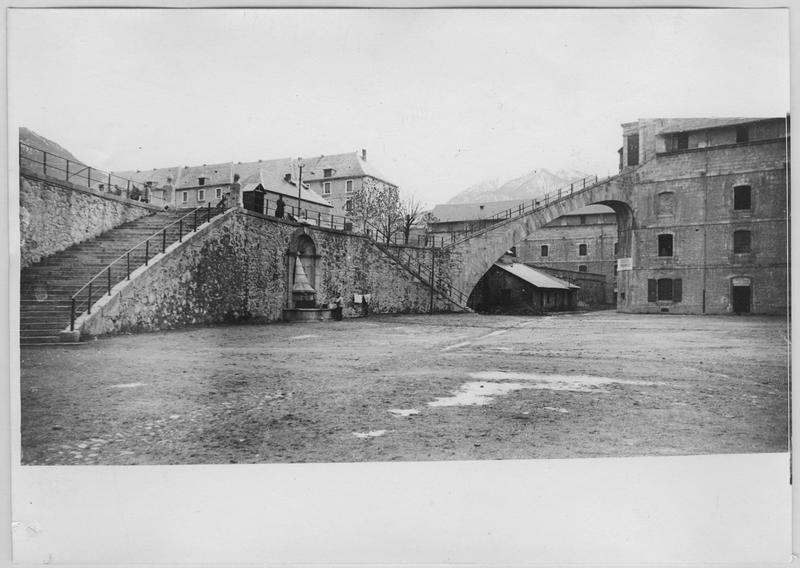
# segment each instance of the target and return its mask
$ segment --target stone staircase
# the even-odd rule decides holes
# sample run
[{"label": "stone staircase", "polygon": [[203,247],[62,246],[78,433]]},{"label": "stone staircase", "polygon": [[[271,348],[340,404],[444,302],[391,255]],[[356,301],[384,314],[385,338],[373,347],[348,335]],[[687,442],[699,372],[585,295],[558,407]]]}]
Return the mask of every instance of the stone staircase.
[{"label": "stone staircase", "polygon": [[[129,250],[187,214],[188,210],[170,210],[156,213],[124,224],[95,238],[72,246],[22,270],[20,284],[20,343],[24,345],[59,342],[59,332],[69,327],[71,314],[71,298],[80,288],[111,263]],[[161,251],[161,239],[154,239],[149,251],[142,246],[130,254],[130,271],[144,264],[146,254],[151,258]],[[111,286],[127,277],[126,267],[112,271]],[[94,296],[95,301],[106,292],[107,280],[105,275],[96,286]],[[167,230],[167,246],[178,239],[178,227]],[[183,235],[193,229],[194,219],[188,218],[183,229]],[[203,214],[201,223],[206,220]],[[127,258],[123,264],[127,266]]]}]

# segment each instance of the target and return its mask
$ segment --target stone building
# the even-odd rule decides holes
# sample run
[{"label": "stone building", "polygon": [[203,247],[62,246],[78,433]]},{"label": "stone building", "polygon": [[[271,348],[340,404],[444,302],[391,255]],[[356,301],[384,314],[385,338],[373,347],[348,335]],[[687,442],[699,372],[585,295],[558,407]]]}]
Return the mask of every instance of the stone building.
[{"label": "stone building", "polygon": [[601,296],[593,295],[583,300],[594,305],[615,305],[617,292],[616,279],[618,243],[618,235],[616,215],[609,207],[598,204],[585,207],[560,217],[534,232],[516,246],[517,257],[521,261],[537,267],[553,269],[569,272],[587,273],[602,276],[604,281]]},{"label": "stone building", "polygon": [[366,150],[362,150],[360,154],[355,152],[333,155],[323,155],[315,157],[304,158],[303,179],[304,184],[308,184],[309,189],[320,195],[332,204],[334,215],[345,215],[350,212],[352,205],[351,200],[353,193],[362,188],[371,189],[381,185],[388,186],[397,189],[396,185],[387,180],[367,158]]},{"label": "stone building", "polygon": [[[142,183],[156,196],[161,198],[169,205],[178,208],[194,208],[210,204],[214,206],[229,192],[239,193],[234,198],[241,205],[258,212],[274,212],[276,199],[281,195],[286,203],[286,213],[296,211],[298,204],[298,170],[296,160],[285,158],[252,162],[230,162],[210,165],[157,168],[153,170],[118,172],[117,175]],[[333,208],[331,204],[303,183],[300,200],[303,211],[329,215]]]},{"label": "stone building", "polygon": [[618,259],[619,310],[631,312],[785,314],[788,308],[787,215],[789,158],[788,151],[788,120],[784,118],[733,118],[729,119],[645,119],[623,124],[624,143],[620,153],[623,184],[629,188],[629,204],[634,218],[630,257]]}]

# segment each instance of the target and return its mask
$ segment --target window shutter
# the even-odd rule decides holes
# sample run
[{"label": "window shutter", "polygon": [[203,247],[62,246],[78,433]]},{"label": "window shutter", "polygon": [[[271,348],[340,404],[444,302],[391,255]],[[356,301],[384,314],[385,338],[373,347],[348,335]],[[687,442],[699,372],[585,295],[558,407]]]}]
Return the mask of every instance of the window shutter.
[{"label": "window shutter", "polygon": [[682,302],[682,279],[673,279],[673,302]]},{"label": "window shutter", "polygon": [[657,279],[648,279],[648,302],[657,302]]}]

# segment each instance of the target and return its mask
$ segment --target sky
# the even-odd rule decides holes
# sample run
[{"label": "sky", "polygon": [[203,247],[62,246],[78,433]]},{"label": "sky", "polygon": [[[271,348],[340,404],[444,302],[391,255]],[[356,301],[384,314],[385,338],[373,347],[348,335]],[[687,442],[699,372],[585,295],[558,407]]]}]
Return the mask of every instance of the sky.
[{"label": "sky", "polygon": [[84,162],[107,171],[343,153],[367,149],[369,160],[406,195],[430,206],[447,201],[468,186],[491,178],[505,181],[538,168],[570,168],[604,176],[617,171],[622,124],[640,118],[702,116],[782,116],[789,112],[789,23],[786,9],[632,9],[326,10],[317,9],[129,10],[11,9],[8,18],[9,147],[14,151],[17,128],[24,125],[62,145]]}]

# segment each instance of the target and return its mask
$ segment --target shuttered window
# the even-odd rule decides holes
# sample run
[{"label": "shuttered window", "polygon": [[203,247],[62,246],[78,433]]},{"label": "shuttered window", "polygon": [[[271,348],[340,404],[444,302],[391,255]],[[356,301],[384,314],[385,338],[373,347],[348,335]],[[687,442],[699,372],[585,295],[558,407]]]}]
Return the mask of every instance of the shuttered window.
[{"label": "shuttered window", "polygon": [[648,279],[648,302],[665,301],[669,301],[678,302],[682,301],[682,279],[665,279]]}]

